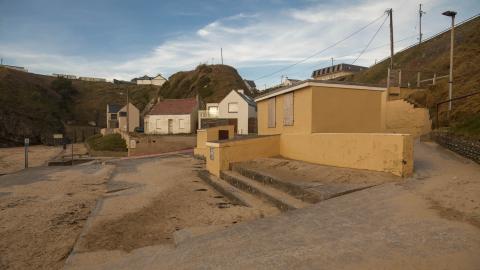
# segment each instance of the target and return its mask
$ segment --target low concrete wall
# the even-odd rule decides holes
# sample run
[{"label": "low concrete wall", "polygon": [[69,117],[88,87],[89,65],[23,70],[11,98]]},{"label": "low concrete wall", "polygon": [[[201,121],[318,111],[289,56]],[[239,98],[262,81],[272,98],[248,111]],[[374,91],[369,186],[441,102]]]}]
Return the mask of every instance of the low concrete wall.
[{"label": "low concrete wall", "polygon": [[223,142],[207,142],[206,144],[209,152],[206,158],[207,162],[206,167],[209,172],[216,176],[220,176],[220,171],[229,169],[231,163],[235,162],[246,161],[258,158],[275,156],[279,155],[279,149],[280,135],[273,135],[271,136],[248,137],[240,139],[236,139]]},{"label": "low concrete wall", "polygon": [[176,151],[193,148],[195,145],[195,135],[146,135],[135,137],[130,135],[128,136],[130,141],[129,156],[143,155],[148,154],[153,154],[169,152]]},{"label": "low concrete wall", "polygon": [[234,138],[235,134],[234,133],[234,126],[232,125],[227,125],[225,126],[220,126],[203,129],[197,130],[197,133],[196,146],[194,150],[194,155],[201,158],[206,158],[208,153],[208,149],[205,143],[209,141],[215,141],[219,140],[219,130],[228,130],[229,138],[230,139]]},{"label": "low concrete wall", "polygon": [[388,172],[400,176],[408,176],[412,174],[413,170],[413,139],[411,135],[401,134],[359,133],[316,133],[312,134],[282,134],[280,142],[280,154],[284,157],[314,163],[332,166]]},{"label": "low concrete wall", "polygon": [[413,171],[413,136],[405,134],[359,133],[315,133],[311,134],[286,134],[269,136],[253,137],[222,142],[207,142],[208,152],[207,159],[207,170],[218,177],[221,170],[228,170],[231,163],[252,160],[258,158],[275,156],[280,155],[287,158],[325,165],[388,172],[400,176],[410,176]]}]

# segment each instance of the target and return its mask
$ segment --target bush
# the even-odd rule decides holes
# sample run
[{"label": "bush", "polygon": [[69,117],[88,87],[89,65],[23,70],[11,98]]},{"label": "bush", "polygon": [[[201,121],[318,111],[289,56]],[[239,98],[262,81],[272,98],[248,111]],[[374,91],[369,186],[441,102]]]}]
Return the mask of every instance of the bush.
[{"label": "bush", "polygon": [[89,137],[86,141],[90,147],[94,150],[99,151],[110,151],[125,152],[127,151],[127,147],[125,142],[126,141],[121,138],[120,134],[111,134],[103,136],[99,134]]}]

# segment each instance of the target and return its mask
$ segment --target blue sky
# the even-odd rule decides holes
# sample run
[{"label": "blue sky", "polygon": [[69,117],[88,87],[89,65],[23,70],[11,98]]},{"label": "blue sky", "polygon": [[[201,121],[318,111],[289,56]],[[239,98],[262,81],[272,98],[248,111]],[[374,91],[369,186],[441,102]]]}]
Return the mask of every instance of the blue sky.
[{"label": "blue sky", "polygon": [[[305,79],[309,77],[312,70],[329,65],[331,56],[336,63],[351,63],[365,47],[376,31],[380,29],[367,51],[357,60],[356,64],[370,65],[388,55],[388,23],[380,27],[385,17],[379,18],[387,8],[394,8],[395,49],[400,49],[415,42],[418,34],[418,1],[408,0],[399,1],[389,0],[384,1],[362,0],[345,1],[285,0],[227,0],[193,1],[188,0],[158,1],[86,0],[82,1],[56,0],[0,0],[0,55],[6,64],[26,66],[32,72],[44,74],[65,73],[86,76],[126,79],[145,74],[152,75],[159,73],[169,76],[178,71],[191,69],[200,63],[220,63],[220,46],[224,51],[224,63],[234,66],[244,78],[257,79],[301,60],[347,36],[375,19],[380,18],[363,31],[344,42],[294,67],[255,81],[260,88],[279,83],[281,74],[292,78]],[[451,9],[458,11],[458,22],[480,12],[480,2],[476,0],[453,1],[447,0],[422,0],[426,13],[423,22],[424,36],[429,36],[449,26],[449,19],[439,14],[444,10]]]}]

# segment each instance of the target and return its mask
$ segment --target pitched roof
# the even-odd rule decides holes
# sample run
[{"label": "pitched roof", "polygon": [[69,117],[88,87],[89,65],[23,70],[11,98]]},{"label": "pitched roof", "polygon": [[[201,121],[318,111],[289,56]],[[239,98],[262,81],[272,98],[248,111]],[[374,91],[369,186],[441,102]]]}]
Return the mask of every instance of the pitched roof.
[{"label": "pitched roof", "polygon": [[256,104],[254,100],[250,97],[245,94],[238,91],[236,91],[248,104],[252,106],[256,106]]},{"label": "pitched roof", "polygon": [[186,99],[167,99],[159,102],[153,106],[148,115],[173,115],[190,114],[195,110],[197,106],[197,102],[196,98],[188,98]]},{"label": "pitched roof", "polygon": [[123,105],[113,104],[107,104],[108,108],[108,112],[111,113],[116,113],[122,109]]}]

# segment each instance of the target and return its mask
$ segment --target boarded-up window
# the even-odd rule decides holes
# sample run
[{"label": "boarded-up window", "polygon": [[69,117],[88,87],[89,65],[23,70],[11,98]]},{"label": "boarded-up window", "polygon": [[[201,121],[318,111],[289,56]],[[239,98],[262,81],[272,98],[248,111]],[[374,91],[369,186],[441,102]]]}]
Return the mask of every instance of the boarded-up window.
[{"label": "boarded-up window", "polygon": [[288,93],[283,96],[283,106],[284,104],[283,120],[284,126],[292,126],[294,123],[294,100],[293,91],[292,93]]},{"label": "boarded-up window", "polygon": [[237,113],[238,111],[238,103],[236,102],[231,102],[233,103],[228,103],[228,112],[231,113]]},{"label": "boarded-up window", "polygon": [[179,119],[179,129],[184,129],[185,127],[184,119]]},{"label": "boarded-up window", "polygon": [[275,97],[268,100],[268,127],[271,128],[275,128],[276,124],[276,114],[275,107],[276,99]]},{"label": "boarded-up window", "polygon": [[157,129],[161,129],[161,120],[160,119],[156,119],[156,127]]}]

